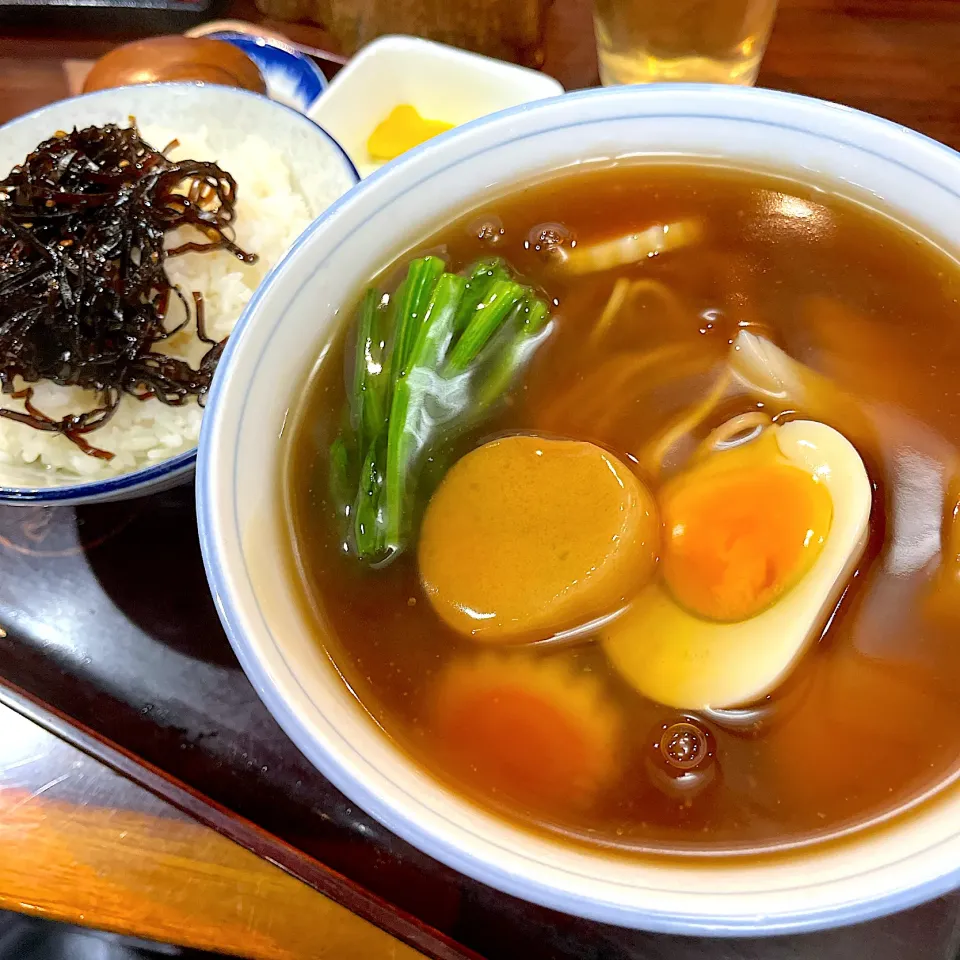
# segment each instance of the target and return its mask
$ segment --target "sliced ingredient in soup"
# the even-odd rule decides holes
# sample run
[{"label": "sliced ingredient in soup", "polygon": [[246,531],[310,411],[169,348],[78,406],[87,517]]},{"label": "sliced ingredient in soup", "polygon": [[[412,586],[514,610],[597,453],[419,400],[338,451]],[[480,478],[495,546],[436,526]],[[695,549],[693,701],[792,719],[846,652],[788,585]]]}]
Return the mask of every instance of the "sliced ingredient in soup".
[{"label": "sliced ingredient in soup", "polygon": [[486,654],[455,659],[441,674],[432,693],[431,720],[448,761],[467,776],[481,775],[496,790],[521,803],[536,804],[561,802],[583,807],[615,776],[622,748],[621,719],[605,702],[603,685],[595,678],[575,674],[561,663]]},{"label": "sliced ingredient in soup", "polygon": [[510,436],[484,444],[461,459],[450,470],[428,505],[420,535],[419,567],[425,593],[442,619],[459,632],[485,642],[544,640],[617,612],[653,573],[660,531],[653,497],[625,465],[601,448],[589,443],[524,436]]},{"label": "sliced ingredient in soup", "polygon": [[[317,638],[367,711],[426,770],[479,804],[528,827],[576,842],[628,850],[725,849],[799,842],[869,823],[951,779],[960,759],[960,664],[956,502],[960,469],[960,264],[914,232],[855,201],[769,175],[703,165],[629,163],[565,174],[485,202],[440,230],[378,277],[360,310],[360,322],[333,343],[307,392],[290,445],[288,510],[306,609],[316,616]],[[469,324],[448,313],[449,340],[425,334],[419,297],[473,305]],[[422,390],[389,351],[402,341],[430,372]],[[331,495],[328,475],[356,469],[365,446],[376,469],[349,475],[348,495]],[[384,525],[367,550],[360,514]],[[391,493],[392,450],[407,469]],[[417,314],[414,333],[399,318]]]}]

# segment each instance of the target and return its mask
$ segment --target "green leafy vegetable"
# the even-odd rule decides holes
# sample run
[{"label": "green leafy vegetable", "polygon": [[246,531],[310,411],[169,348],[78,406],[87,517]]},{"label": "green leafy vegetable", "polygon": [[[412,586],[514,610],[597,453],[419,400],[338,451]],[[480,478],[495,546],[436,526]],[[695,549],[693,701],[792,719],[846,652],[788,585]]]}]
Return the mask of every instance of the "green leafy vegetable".
[{"label": "green leafy vegetable", "polygon": [[382,445],[379,438],[371,443],[361,468],[359,489],[354,506],[354,532],[356,549],[360,558],[369,559],[378,556],[385,548],[384,516],[381,508],[383,483],[384,479],[381,466],[383,460]]},{"label": "green leafy vegetable", "polygon": [[470,365],[500,328],[510,313],[526,296],[529,289],[516,282],[497,279],[490,285],[474,311],[465,330],[460,337],[449,358],[446,368],[447,375],[462,372]]},{"label": "green leafy vegetable", "polygon": [[526,297],[517,313],[519,328],[510,338],[510,342],[498,356],[495,362],[477,389],[476,402],[479,409],[484,410],[491,406],[508,390],[517,370],[523,367],[538,344],[540,335],[549,321],[549,311],[546,303],[542,299]]},{"label": "green leafy vegetable", "polygon": [[495,281],[511,279],[510,273],[503,261],[498,258],[481,261],[473,267],[467,280],[465,292],[457,313],[456,324],[456,331],[457,335],[461,334],[466,328],[480,306],[490,288]]},{"label": "green leafy vegetable", "polygon": [[389,421],[386,484],[386,527],[387,543],[398,544],[402,537],[402,516],[412,464],[428,437],[429,423],[424,422],[426,404],[431,387],[431,377],[438,368],[453,337],[456,313],[467,282],[456,274],[444,273],[435,287],[414,349],[405,371],[395,383]]},{"label": "green leafy vegetable", "polygon": [[415,260],[410,264],[407,275],[396,295],[397,307],[395,318],[396,324],[391,369],[392,378],[395,382],[406,370],[407,363],[416,343],[434,287],[445,267],[444,261],[435,256]]},{"label": "green leafy vegetable", "polygon": [[531,288],[514,280],[507,265],[499,259],[481,261],[463,276],[445,270],[445,262],[436,256],[413,260],[395,294],[388,298],[373,287],[366,292],[358,314],[347,424],[330,448],[330,490],[347,525],[346,540],[361,560],[375,564],[386,563],[405,548],[409,537],[419,471],[428,453],[440,438],[450,439],[477,425],[511,388],[548,327],[549,307]]},{"label": "green leafy vegetable", "polygon": [[386,412],[382,387],[385,381],[378,376],[380,369],[381,349],[379,324],[380,300],[375,289],[368,289],[361,306],[356,346],[353,389],[356,407],[358,446],[362,451],[383,429]]}]

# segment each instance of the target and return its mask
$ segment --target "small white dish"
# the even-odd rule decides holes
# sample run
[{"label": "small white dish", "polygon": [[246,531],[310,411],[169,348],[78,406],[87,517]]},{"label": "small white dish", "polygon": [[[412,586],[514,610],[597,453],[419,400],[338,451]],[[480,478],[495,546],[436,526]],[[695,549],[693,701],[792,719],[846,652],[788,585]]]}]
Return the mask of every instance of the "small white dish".
[{"label": "small white dish", "polygon": [[[296,110],[248,91],[217,85],[186,83],[157,83],[107,89],[57,102],[18,118],[0,128],[0,178],[54,131],[111,123],[126,125],[132,115],[145,125],[152,124],[172,130],[205,128],[208,140],[215,151],[228,146],[243,134],[256,133],[281,149],[306,200],[311,216],[318,216],[332,200],[349,190],[360,178],[342,149],[327,133]],[[0,465],[0,503],[73,504],[122,500],[156,492],[192,479],[197,451],[195,446],[162,461],[116,476],[92,480],[55,475],[38,464]],[[333,183],[321,172],[321,157],[327,157],[335,179]]]},{"label": "small white dish", "polygon": [[386,35],[365,47],[337,74],[307,114],[341,143],[363,178],[384,164],[371,159],[365,146],[372,131],[397,105],[412,104],[424,118],[458,125],[519,104],[563,94],[563,86],[551,76],[530,69],[414,37]]}]

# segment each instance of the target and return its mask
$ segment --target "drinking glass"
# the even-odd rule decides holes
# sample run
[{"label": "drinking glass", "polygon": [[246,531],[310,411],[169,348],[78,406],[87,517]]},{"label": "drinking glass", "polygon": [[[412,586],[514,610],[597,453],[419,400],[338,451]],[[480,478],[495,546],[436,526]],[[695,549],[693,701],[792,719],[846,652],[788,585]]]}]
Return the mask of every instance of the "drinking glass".
[{"label": "drinking glass", "polygon": [[775,16],[777,0],[594,0],[594,17],[602,84],[643,83],[665,81],[709,82],[750,85],[755,81]]}]

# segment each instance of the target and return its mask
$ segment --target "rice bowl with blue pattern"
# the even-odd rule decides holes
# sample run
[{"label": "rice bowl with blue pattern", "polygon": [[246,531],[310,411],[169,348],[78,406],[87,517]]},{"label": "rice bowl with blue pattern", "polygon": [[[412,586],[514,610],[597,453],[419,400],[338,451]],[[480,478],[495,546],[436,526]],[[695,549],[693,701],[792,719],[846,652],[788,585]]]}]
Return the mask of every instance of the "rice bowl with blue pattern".
[{"label": "rice bowl with blue pattern", "polygon": [[[256,288],[313,219],[357,181],[356,171],[337,144],[318,126],[290,108],[238,89],[194,84],[159,84],[106,90],[51,105],[5,125],[0,167],[5,175],[56,132],[113,124],[126,128],[134,118],[142,139],[172,162],[190,160],[215,162],[237,182],[232,242],[255,258],[241,259],[228,249],[190,250],[165,259],[166,278],[183,296],[170,296],[163,323],[173,333],[156,352],[184,361],[197,370],[209,348],[197,335],[196,319],[190,316],[190,301],[202,302],[204,337],[219,344],[227,338]],[[77,442],[63,431],[38,428],[4,415],[0,422],[0,500],[11,502],[88,502],[126,498],[183,482],[192,475],[203,410],[201,397],[175,405],[125,391],[111,416]],[[62,385],[46,380],[24,384],[17,379],[0,397],[0,406],[24,421],[30,407],[48,420],[56,421],[97,408],[98,392],[75,385]],[[203,237],[193,226],[182,226],[164,236],[167,251]],[[30,398],[20,396],[25,386],[32,388]],[[91,455],[85,445],[105,455]]]}]

